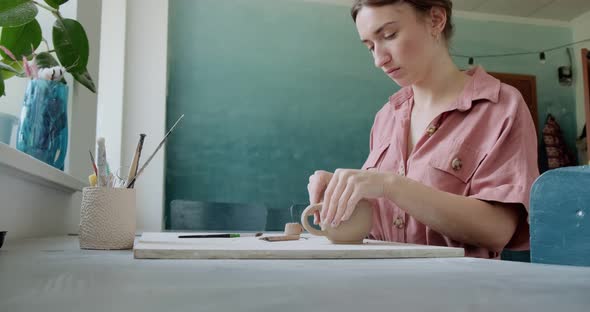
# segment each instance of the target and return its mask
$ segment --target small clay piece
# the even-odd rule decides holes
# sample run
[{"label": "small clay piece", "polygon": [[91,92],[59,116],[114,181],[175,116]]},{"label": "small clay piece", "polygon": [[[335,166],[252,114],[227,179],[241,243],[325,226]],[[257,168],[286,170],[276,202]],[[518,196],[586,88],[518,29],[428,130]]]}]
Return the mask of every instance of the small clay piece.
[{"label": "small clay piece", "polygon": [[300,239],[300,235],[303,231],[303,227],[298,223],[287,223],[285,226],[284,235],[261,236],[259,239],[267,241],[279,241],[298,240]]},{"label": "small clay piece", "polygon": [[285,235],[298,235],[302,233],[304,229],[300,223],[287,223],[286,222],[284,231]]}]

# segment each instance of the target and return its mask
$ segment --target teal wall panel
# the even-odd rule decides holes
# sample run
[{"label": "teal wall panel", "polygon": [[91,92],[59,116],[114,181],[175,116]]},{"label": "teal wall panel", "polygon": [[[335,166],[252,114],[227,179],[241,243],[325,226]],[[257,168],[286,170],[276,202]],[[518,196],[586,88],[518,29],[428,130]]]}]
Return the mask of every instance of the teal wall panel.
[{"label": "teal wall panel", "polygon": [[178,199],[263,204],[271,209],[288,210],[290,204],[307,201],[307,179],[317,169],[333,170],[339,167],[357,168],[361,166],[367,153],[369,133],[375,113],[398,87],[383,78],[379,70],[370,65],[370,55],[360,43],[346,11],[339,7],[312,5],[300,1],[171,1],[170,8],[168,123],[182,113],[186,114],[183,124],[169,140],[166,158],[166,209],[172,199]]}]

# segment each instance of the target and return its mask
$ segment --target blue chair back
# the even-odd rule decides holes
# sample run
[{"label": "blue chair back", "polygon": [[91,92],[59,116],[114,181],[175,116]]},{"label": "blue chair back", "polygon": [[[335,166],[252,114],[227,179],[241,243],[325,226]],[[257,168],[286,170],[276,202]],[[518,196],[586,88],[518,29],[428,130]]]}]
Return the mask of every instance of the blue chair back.
[{"label": "blue chair back", "polygon": [[541,175],[534,183],[531,192],[530,215],[531,262],[539,263],[585,266],[590,266],[590,166],[585,166],[559,168],[548,171]]}]

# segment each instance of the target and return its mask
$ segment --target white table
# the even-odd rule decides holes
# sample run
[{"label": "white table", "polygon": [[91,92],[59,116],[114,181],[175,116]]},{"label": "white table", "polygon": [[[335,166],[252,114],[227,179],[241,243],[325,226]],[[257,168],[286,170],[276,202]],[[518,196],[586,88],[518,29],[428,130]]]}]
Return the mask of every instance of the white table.
[{"label": "white table", "polygon": [[366,260],[134,260],[131,251],[97,251],[79,250],[77,237],[66,236],[8,242],[0,251],[0,311],[60,311],[155,311],[159,312],[182,311],[363,311],[569,311],[590,311],[590,268],[533,264],[465,258]]}]

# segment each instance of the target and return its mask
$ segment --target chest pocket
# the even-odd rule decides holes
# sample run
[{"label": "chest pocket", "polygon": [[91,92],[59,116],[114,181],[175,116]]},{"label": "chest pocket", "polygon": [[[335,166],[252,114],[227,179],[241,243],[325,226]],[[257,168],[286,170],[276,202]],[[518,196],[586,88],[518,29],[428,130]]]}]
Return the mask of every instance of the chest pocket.
[{"label": "chest pocket", "polygon": [[[439,149],[435,155],[430,159],[429,164],[434,169],[444,174],[445,175],[439,177],[444,179],[446,177],[448,180],[449,175],[458,179],[464,183],[468,183],[486,155],[485,153],[469,145],[459,142],[453,142],[453,143]],[[437,174],[433,171],[433,178],[436,178]],[[448,184],[441,181],[438,181],[441,183],[434,183],[437,184]]]},{"label": "chest pocket", "polygon": [[365,170],[374,168],[378,168],[378,167],[380,163],[383,159],[386,152],[389,147],[390,143],[386,143],[386,144],[372,150],[369,155],[365,163],[362,168],[363,169]]}]

